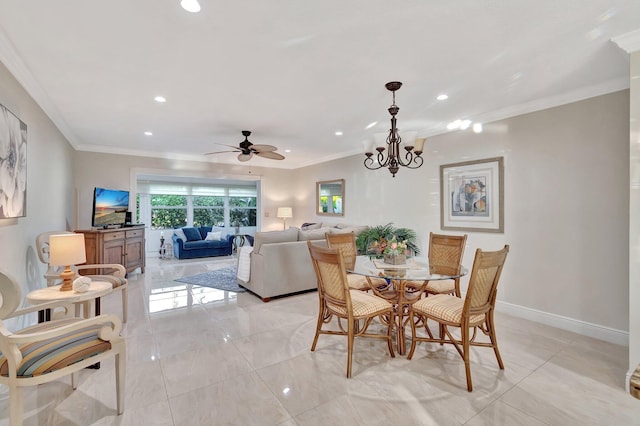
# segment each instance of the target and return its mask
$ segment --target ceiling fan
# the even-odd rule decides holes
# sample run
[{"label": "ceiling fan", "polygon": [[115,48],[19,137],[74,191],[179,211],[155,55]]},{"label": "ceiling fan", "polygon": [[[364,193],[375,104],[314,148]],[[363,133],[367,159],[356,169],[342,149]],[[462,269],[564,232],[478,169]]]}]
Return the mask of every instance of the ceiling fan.
[{"label": "ceiling fan", "polygon": [[250,160],[254,154],[260,157],[277,160],[282,160],[286,157],[278,153],[276,153],[277,147],[271,145],[259,144],[253,144],[248,139],[252,132],[243,129],[242,134],[246,139],[240,143],[239,146],[235,146],[220,144],[221,145],[233,148],[233,150],[221,151],[206,153],[205,155],[233,152],[239,152],[238,159],[239,161],[244,162]]}]

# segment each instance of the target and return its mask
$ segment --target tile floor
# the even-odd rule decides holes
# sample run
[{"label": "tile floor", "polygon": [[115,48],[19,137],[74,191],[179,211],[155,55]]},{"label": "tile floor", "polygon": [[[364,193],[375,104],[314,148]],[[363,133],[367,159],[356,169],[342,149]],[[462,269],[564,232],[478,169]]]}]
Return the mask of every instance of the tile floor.
[{"label": "tile floor", "polygon": [[[356,340],[352,379],[346,379],[346,340],[338,336],[321,336],[315,354],[310,352],[317,312],[317,292],[274,300],[266,304],[247,292],[238,294],[173,282],[177,278],[235,264],[233,257],[186,261],[148,259],[146,274],[131,274],[129,321],[124,330],[127,340],[126,410],[122,416],[116,416],[113,361],[103,362],[101,370],[82,370],[78,389],[73,392],[68,379],[28,389],[25,393],[25,425],[392,425],[576,425],[593,424],[640,425],[640,402],[623,391],[627,361],[627,348],[513,317],[497,315],[497,334],[506,369],[500,372],[491,349],[475,348],[472,354],[473,393],[466,392],[463,364],[453,347],[421,344],[410,362],[405,356],[389,357],[384,341]],[[103,312],[121,313],[120,293],[103,298]],[[0,426],[8,423],[7,389],[0,388]]]}]

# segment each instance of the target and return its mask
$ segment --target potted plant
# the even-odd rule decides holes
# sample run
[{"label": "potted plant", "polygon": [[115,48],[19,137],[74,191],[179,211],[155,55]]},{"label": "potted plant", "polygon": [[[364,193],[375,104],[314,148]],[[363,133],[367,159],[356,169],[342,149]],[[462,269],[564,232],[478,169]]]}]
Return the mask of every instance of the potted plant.
[{"label": "potted plant", "polygon": [[370,227],[364,231],[357,237],[356,244],[359,253],[364,254],[371,252],[378,252],[381,256],[389,241],[394,240],[406,244],[406,250],[410,250],[414,254],[420,254],[420,250],[417,244],[417,235],[412,229],[406,228],[397,228],[391,223]]}]

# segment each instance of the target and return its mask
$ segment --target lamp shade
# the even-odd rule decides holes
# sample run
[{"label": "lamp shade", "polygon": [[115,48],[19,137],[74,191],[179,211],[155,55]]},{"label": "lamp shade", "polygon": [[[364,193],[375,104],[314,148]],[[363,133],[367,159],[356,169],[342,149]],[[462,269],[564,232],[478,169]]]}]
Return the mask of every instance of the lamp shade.
[{"label": "lamp shade", "polygon": [[277,209],[277,217],[280,218],[292,218],[292,208],[290,207],[281,207]]},{"label": "lamp shade", "polygon": [[60,235],[51,235],[49,238],[49,263],[53,266],[67,266],[81,264],[86,262],[86,254],[85,249],[84,234],[62,234]]}]

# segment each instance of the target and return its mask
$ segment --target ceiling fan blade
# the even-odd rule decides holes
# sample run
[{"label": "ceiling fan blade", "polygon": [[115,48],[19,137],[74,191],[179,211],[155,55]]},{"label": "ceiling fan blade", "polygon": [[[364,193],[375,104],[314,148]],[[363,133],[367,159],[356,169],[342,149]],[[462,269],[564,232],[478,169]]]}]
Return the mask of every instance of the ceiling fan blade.
[{"label": "ceiling fan blade", "polygon": [[242,162],[245,162],[251,159],[253,155],[253,153],[248,154],[244,154],[242,153],[237,156],[238,160]]},{"label": "ceiling fan blade", "polygon": [[266,152],[257,152],[256,155],[265,158],[276,160],[282,160],[286,158],[284,156],[280,154],[275,152],[268,151]]},{"label": "ceiling fan blade", "polygon": [[250,147],[250,148],[256,151],[261,152],[276,151],[277,147],[271,145],[261,144],[255,144]]},{"label": "ceiling fan blade", "polygon": [[206,153],[203,155],[209,155],[222,153],[237,152],[239,151],[237,150],[229,150],[227,151],[219,151]]}]

